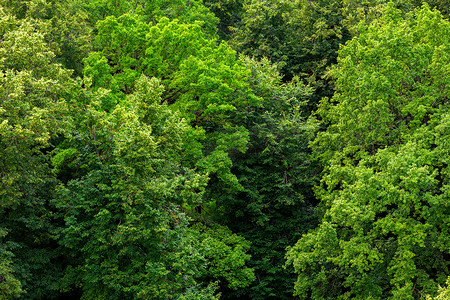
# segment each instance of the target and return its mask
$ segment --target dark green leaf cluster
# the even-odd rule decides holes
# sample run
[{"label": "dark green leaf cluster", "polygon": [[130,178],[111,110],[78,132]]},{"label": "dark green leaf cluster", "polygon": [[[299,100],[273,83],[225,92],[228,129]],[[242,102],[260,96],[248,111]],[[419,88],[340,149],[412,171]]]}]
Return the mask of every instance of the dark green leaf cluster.
[{"label": "dark green leaf cluster", "polygon": [[254,299],[264,299],[268,297],[291,298],[294,276],[283,268],[284,250],[288,245],[292,245],[314,222],[314,215],[310,215],[312,208],[313,196],[311,192],[318,166],[311,161],[308,146],[308,137],[313,136],[317,126],[312,123],[307,123],[303,114],[304,99],[313,91],[297,80],[283,84],[278,70],[265,59],[259,62],[242,55],[241,60],[252,71],[249,80],[251,87],[263,100],[260,106],[243,110],[238,110],[234,113],[233,120],[249,129],[249,141],[247,153],[233,155],[233,172],[243,187],[242,191],[227,193],[212,184],[209,196],[220,209],[221,217],[233,231],[238,232],[252,242],[251,252],[252,256],[251,264],[255,269],[258,280],[248,289],[234,292],[228,291],[223,293],[225,298],[244,297]]}]

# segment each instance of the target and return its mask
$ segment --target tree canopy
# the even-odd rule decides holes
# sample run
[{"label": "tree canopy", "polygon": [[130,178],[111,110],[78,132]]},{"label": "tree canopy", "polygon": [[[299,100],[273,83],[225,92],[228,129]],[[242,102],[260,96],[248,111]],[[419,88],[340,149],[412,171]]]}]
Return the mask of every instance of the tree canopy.
[{"label": "tree canopy", "polygon": [[447,2],[436,0],[356,1],[294,0],[158,0],[154,1],[94,0],[0,0],[0,299],[415,299],[448,299],[450,278],[449,194],[450,120],[449,105],[450,59],[450,27]]},{"label": "tree canopy", "polygon": [[339,299],[416,299],[434,291],[437,285],[445,283],[448,273],[448,206],[448,117],[449,47],[450,24],[436,11],[432,11],[426,6],[404,17],[390,5],[380,18],[369,24],[359,24],[359,35],[348,42],[339,52],[338,63],[331,72],[336,79],[336,92],[332,99],[322,101],[318,112],[329,125],[326,131],[319,133],[312,144],[316,154],[324,163],[325,167],[321,184],[315,191],[321,200],[323,213],[322,222],[318,228],[303,236],[295,246],[289,249],[287,257],[299,274],[295,293],[302,298],[324,299],[331,295]]}]

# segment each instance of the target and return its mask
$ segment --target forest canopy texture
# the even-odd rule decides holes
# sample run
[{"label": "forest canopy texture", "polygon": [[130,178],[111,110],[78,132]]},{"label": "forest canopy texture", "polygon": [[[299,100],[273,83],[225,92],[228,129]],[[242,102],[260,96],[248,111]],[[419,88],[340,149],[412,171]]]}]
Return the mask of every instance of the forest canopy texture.
[{"label": "forest canopy texture", "polygon": [[141,0],[131,1],[115,0],[0,0],[0,299],[350,299],[441,300],[450,298],[450,30],[448,2],[436,0],[361,1],[295,0]]}]

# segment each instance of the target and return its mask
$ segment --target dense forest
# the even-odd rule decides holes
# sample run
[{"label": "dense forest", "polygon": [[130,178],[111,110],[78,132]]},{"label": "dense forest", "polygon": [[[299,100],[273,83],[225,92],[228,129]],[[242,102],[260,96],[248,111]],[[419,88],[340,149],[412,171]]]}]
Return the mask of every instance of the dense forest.
[{"label": "dense forest", "polygon": [[335,0],[0,0],[0,299],[343,299],[450,300],[450,3],[446,0]]}]

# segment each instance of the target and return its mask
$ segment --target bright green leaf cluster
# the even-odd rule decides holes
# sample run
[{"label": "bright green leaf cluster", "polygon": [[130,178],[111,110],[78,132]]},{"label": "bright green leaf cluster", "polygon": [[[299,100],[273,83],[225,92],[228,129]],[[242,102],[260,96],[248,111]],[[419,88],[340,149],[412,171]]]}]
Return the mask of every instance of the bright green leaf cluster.
[{"label": "bright green leaf cluster", "polygon": [[323,100],[318,112],[329,125],[326,131],[320,132],[312,144],[318,156],[326,166],[321,186],[315,190],[323,205],[323,220],[320,226],[306,235],[288,251],[288,263],[292,264],[299,274],[295,293],[305,299],[310,292],[316,300],[331,296],[340,299],[414,299],[436,291],[437,284],[443,284],[447,278],[448,232],[448,164],[449,116],[447,96],[449,91],[445,82],[449,82],[450,24],[436,11],[432,11],[426,6],[403,18],[401,13],[390,5],[379,19],[369,24],[360,23],[359,35],[348,42],[339,52],[338,64],[331,71],[336,80],[337,92],[331,100]]}]

